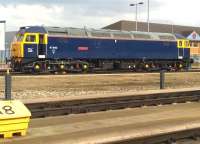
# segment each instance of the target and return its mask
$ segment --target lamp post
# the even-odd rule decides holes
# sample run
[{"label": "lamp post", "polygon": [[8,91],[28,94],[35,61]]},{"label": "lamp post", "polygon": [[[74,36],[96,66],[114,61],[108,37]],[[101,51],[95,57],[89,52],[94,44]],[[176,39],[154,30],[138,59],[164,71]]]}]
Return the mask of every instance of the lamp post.
[{"label": "lamp post", "polygon": [[147,20],[148,26],[148,32],[150,32],[150,5],[149,0],[148,1],[148,16]]},{"label": "lamp post", "polygon": [[138,21],[138,17],[137,19],[138,11],[138,5],[143,5],[145,3],[141,2],[137,2],[139,3],[133,3],[128,6],[135,6],[136,8],[136,19],[135,17],[136,23],[136,32],[138,29],[138,23],[137,25]]}]

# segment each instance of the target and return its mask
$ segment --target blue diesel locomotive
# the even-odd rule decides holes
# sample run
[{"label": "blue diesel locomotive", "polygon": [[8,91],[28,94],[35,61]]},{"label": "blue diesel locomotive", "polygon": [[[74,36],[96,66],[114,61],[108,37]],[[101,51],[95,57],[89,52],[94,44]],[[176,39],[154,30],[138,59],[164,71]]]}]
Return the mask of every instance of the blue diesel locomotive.
[{"label": "blue diesel locomotive", "polygon": [[51,27],[37,26],[31,26],[27,27],[21,27],[19,31],[17,32],[16,37],[12,44],[11,51],[11,66],[14,71],[27,72],[55,72],[78,71],[85,71],[122,69],[135,71],[140,70],[158,70],[163,69],[170,70],[175,69],[173,70],[187,69],[190,63],[189,41],[185,40],[178,40],[175,35],[166,33],[133,32],[112,30],[102,30],[88,29]]}]

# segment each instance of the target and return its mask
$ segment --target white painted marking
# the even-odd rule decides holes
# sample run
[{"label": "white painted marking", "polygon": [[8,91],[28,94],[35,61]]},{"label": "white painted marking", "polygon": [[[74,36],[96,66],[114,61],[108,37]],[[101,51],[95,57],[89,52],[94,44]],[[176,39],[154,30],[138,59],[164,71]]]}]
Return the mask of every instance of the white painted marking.
[{"label": "white painted marking", "polygon": [[44,59],[45,57],[45,55],[40,55],[37,57]]}]

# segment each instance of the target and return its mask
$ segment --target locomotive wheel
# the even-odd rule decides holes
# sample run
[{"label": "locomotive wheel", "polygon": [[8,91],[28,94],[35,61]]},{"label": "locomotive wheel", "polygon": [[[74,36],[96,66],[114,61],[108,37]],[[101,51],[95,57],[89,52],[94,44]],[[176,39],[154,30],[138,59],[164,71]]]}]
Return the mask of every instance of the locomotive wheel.
[{"label": "locomotive wheel", "polygon": [[63,76],[64,75],[68,73],[65,71],[62,72]]},{"label": "locomotive wheel", "polygon": [[65,67],[64,63],[63,65],[62,63],[59,67],[61,71],[64,71]]},{"label": "locomotive wheel", "polygon": [[41,65],[37,63],[35,64],[33,69],[34,73],[40,73],[41,71]]},{"label": "locomotive wheel", "polygon": [[87,64],[83,64],[82,67],[82,71],[86,73],[87,71],[88,73],[88,65]]}]

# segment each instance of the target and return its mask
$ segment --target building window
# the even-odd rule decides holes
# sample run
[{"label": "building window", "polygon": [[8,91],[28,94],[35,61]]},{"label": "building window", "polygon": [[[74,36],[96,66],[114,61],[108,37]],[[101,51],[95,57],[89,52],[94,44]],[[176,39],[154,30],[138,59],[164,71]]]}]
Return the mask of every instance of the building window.
[{"label": "building window", "polygon": [[196,48],[200,47],[198,45],[198,42],[193,42],[191,43],[192,47]]}]

